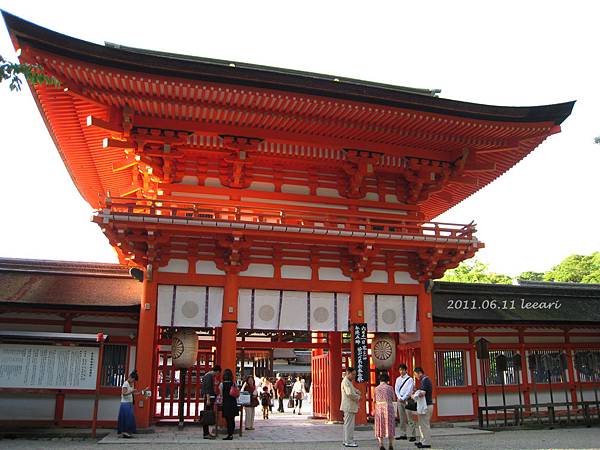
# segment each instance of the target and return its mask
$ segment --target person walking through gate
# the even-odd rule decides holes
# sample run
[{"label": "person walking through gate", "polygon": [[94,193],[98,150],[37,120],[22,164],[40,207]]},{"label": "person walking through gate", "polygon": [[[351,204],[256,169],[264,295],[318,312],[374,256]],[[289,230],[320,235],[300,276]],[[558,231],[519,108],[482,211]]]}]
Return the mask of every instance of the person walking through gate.
[{"label": "person walking through gate", "polygon": [[340,409],[344,414],[344,434],[343,445],[346,447],[358,447],[358,444],[354,440],[355,417],[359,407],[359,401],[361,398],[361,392],[352,384],[356,374],[355,368],[349,367],[346,370],[346,374],[341,383],[341,402]]},{"label": "person walking through gate", "polygon": [[394,390],[389,384],[390,378],[387,372],[380,373],[380,384],[374,389],[374,401],[375,405],[374,410],[374,427],[375,435],[378,441],[381,450],[385,450],[383,443],[384,438],[388,438],[389,450],[393,450],[393,443],[395,432],[395,414],[393,402],[395,397]]},{"label": "person walking through gate", "polygon": [[286,383],[281,374],[277,374],[277,380],[275,384],[275,389],[277,394],[278,402],[278,412],[283,413],[284,413],[284,403],[283,403],[285,395],[285,391]]},{"label": "person walking through gate", "polygon": [[419,381],[419,389],[413,394],[413,398],[417,403],[418,424],[420,437],[419,441],[415,445],[419,448],[431,448],[431,436],[430,421],[433,410],[433,400],[432,395],[433,387],[431,379],[425,375],[423,369],[418,367],[414,369],[415,376]]},{"label": "person walking through gate", "polygon": [[[234,384],[233,375],[231,369],[225,369],[223,372],[223,380],[219,387],[222,394],[222,412],[227,424],[227,436],[222,440],[232,440],[235,429],[235,417],[239,415],[239,408],[237,402],[237,397],[231,395],[231,389]],[[239,396],[239,391],[237,393]]]},{"label": "person walking through gate", "polygon": [[[400,375],[395,382],[395,393],[398,401],[397,403],[398,417],[399,415],[400,435],[395,439],[400,440],[404,440],[408,439],[411,443],[416,441],[416,426],[414,420],[413,411],[406,409],[407,402],[413,393],[414,389],[414,380],[407,372],[407,366],[404,364],[399,364],[399,371]],[[410,437],[407,436],[407,428],[410,435]]]},{"label": "person walking through gate", "polygon": [[[202,383],[201,393],[204,400],[204,411],[215,411],[215,403],[216,397],[215,382],[221,372],[220,366],[216,365],[203,376]],[[206,439],[215,439],[216,436],[210,433],[209,425],[203,423],[203,437]]]},{"label": "person walking through gate", "polygon": [[298,415],[301,415],[302,402],[304,397],[306,393],[305,389],[300,377],[296,377],[296,381],[293,386],[291,395],[295,402],[294,405],[293,413],[294,415],[297,407],[298,409]]},{"label": "person walking through gate", "polygon": [[257,388],[255,384],[255,378],[251,375],[247,377],[245,382],[242,387],[242,391],[249,392],[250,396],[250,405],[244,406],[245,420],[245,430],[254,430],[255,408],[259,405],[258,396],[258,392]]}]

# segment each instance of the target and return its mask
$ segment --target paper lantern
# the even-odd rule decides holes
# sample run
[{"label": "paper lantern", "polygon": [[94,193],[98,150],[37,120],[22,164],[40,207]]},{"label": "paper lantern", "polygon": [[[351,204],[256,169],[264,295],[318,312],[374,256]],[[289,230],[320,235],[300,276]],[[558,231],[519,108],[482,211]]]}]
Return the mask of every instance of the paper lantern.
[{"label": "paper lantern", "polygon": [[172,354],[173,366],[177,368],[190,368],[196,363],[198,350],[198,337],[193,329],[185,328],[177,331],[172,338]]},{"label": "paper lantern", "polygon": [[375,368],[382,370],[392,368],[396,357],[396,344],[394,339],[390,334],[384,333],[386,334],[377,334],[372,342],[372,357]]}]

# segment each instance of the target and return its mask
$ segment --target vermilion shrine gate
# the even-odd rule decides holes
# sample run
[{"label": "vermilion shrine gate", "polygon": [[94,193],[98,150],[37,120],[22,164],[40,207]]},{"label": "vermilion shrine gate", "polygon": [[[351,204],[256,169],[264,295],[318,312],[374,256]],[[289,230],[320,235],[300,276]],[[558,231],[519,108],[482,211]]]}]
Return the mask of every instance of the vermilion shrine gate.
[{"label": "vermilion shrine gate", "polygon": [[[409,361],[434,374],[433,325],[428,281],[439,277],[484,246],[475,236],[475,225],[438,223],[431,220],[502,175],[551,135],[560,131],[560,124],[570,113],[573,103],[534,107],[499,107],[438,98],[434,91],[392,86],[324,75],[150,51],[109,44],[100,46],[59,34],[3,13],[16,49],[21,49],[21,61],[36,64],[60,81],[60,86],[32,86],[32,92],[51,135],[79,192],[96,211],[94,218],[123,262],[144,271],[136,360],[141,385],[159,388],[168,381],[169,328],[190,327],[198,330],[201,340],[199,361],[209,366],[213,357],[225,368],[236,369],[239,356],[281,348],[313,348],[316,412],[337,420],[344,347],[342,336],[353,323],[368,323],[369,333],[391,332],[397,344],[397,363]],[[167,414],[164,403],[135,407],[141,428]],[[292,339],[300,332],[310,333],[310,341],[296,342]],[[364,422],[367,402],[363,402],[358,420]]]}]

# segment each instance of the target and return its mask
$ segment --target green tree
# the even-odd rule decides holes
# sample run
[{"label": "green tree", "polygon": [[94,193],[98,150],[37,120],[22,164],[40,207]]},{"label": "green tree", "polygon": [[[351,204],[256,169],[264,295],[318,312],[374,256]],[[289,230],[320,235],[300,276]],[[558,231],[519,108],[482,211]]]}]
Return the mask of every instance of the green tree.
[{"label": "green tree", "polygon": [[22,86],[22,80],[20,76],[21,74],[25,79],[25,80],[33,84],[45,84],[59,86],[60,82],[54,77],[46,75],[40,66],[23,63],[13,63],[6,60],[0,55],[0,83],[4,82],[8,82],[11,91],[20,91]]},{"label": "green tree", "polygon": [[472,260],[461,262],[458,267],[446,271],[441,281],[473,283],[511,284],[512,280],[510,276],[490,272],[487,265],[476,259],[472,259]]},{"label": "green tree", "polygon": [[543,275],[545,281],[567,282],[588,283],[600,283],[600,252],[595,252],[590,255],[570,255]]},{"label": "green tree", "polygon": [[542,272],[526,271],[520,274],[517,278],[518,280],[537,281],[544,281],[544,275],[546,275]]}]

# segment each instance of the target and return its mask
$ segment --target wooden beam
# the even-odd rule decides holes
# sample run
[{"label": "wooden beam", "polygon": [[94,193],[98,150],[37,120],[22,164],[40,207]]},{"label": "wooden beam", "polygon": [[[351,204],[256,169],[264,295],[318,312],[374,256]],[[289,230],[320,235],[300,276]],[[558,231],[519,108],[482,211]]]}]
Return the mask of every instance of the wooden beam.
[{"label": "wooden beam", "polygon": [[131,149],[135,149],[137,145],[133,142],[129,141],[124,141],[112,138],[104,138],[102,142],[103,149],[104,148],[116,148]]},{"label": "wooden beam", "polygon": [[464,172],[484,172],[495,171],[497,168],[497,164],[494,162],[481,162],[476,160],[474,161],[469,161],[464,167]]},{"label": "wooden beam", "polygon": [[477,150],[475,153],[479,155],[490,154],[508,152],[516,151],[520,150],[518,146],[510,146],[508,147],[502,147],[489,149],[485,149]]},{"label": "wooden beam", "polygon": [[86,127],[95,127],[121,135],[124,131],[122,129],[115,125],[95,117],[89,114],[86,118]]}]

